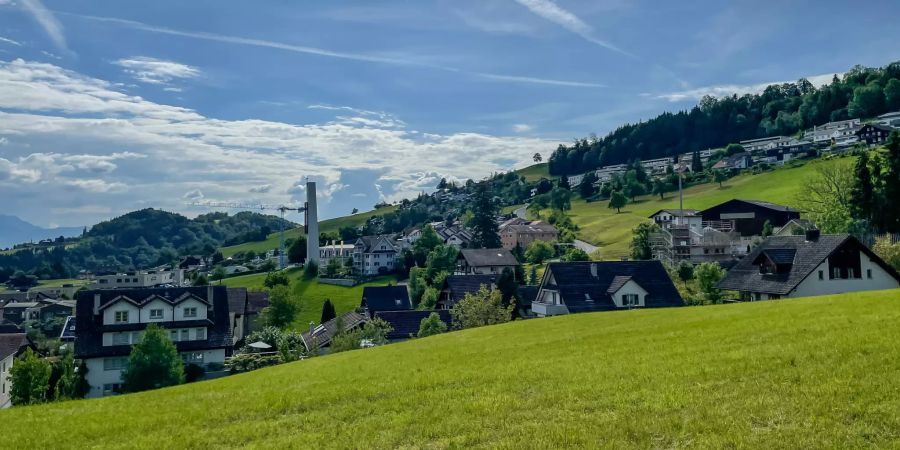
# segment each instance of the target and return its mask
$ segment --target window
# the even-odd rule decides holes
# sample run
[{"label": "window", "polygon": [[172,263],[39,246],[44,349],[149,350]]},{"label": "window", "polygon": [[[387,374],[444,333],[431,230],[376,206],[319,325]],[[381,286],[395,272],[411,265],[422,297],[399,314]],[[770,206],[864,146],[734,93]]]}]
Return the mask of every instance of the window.
[{"label": "window", "polygon": [[832,279],[837,279],[841,278],[840,273],[840,268],[836,267],[835,266],[832,270]]},{"label": "window", "polygon": [[180,331],[180,340],[183,341],[188,341],[190,340],[189,335],[189,330],[187,329],[183,329],[181,330]]},{"label": "window", "polygon": [[855,275],[854,270],[851,266],[851,268],[848,268],[848,278],[852,279],[855,278],[856,278]]},{"label": "window", "polygon": [[203,364],[204,358],[203,352],[189,352],[187,353],[182,353],[181,356],[184,362],[187,363],[199,364]]},{"label": "window", "polygon": [[818,273],[818,279],[820,280],[824,280],[824,272],[821,270],[819,270]]},{"label": "window", "polygon": [[142,337],[142,333],[140,332],[132,332],[131,335],[131,344],[135,344],[139,343]]},{"label": "window", "polygon": [[177,330],[171,330],[170,333],[170,340],[174,342],[177,342],[178,340],[178,334]]},{"label": "window", "polygon": [[121,370],[127,366],[128,358],[120,357],[115,358],[105,358],[103,362],[104,371]]},{"label": "window", "polygon": [[623,294],[621,298],[622,298],[622,306],[637,306],[638,304],[638,298],[639,298],[637,294]]},{"label": "window", "polygon": [[117,323],[128,323],[129,319],[129,312],[127,311],[116,311],[114,314],[114,322]]},{"label": "window", "polygon": [[129,345],[129,333],[115,333],[112,337],[112,345]]},{"label": "window", "polygon": [[183,313],[184,317],[196,317],[197,315],[197,308],[195,307],[188,307],[184,308]]},{"label": "window", "polygon": [[195,336],[196,340],[205,340],[206,338],[206,328],[197,328],[195,331]]},{"label": "window", "polygon": [[163,310],[161,309],[151,309],[149,315],[151,320],[161,320],[163,317]]},{"label": "window", "polygon": [[872,270],[870,269],[866,269],[866,275],[867,279],[872,279]]},{"label": "window", "polygon": [[122,389],[121,383],[114,383],[110,384],[103,384],[103,395],[110,395],[117,394],[121,393]]}]

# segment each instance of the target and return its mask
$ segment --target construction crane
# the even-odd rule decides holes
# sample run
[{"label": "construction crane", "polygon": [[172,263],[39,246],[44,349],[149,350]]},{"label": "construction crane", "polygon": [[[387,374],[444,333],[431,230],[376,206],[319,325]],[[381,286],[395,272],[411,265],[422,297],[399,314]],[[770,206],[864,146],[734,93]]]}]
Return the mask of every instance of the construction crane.
[{"label": "construction crane", "polygon": [[257,204],[247,204],[236,202],[217,202],[210,201],[206,202],[189,202],[188,205],[212,208],[241,209],[244,210],[275,210],[279,211],[281,220],[279,224],[280,228],[279,233],[280,237],[279,242],[279,269],[285,269],[285,234],[284,236],[285,213],[289,211],[295,211],[299,213],[307,211],[307,206],[294,207],[283,205]]}]

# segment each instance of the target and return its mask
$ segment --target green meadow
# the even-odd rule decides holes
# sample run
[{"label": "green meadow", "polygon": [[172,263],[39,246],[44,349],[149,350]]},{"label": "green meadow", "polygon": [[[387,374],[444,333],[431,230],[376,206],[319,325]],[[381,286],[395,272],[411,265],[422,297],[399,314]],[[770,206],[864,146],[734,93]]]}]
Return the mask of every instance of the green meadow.
[{"label": "green meadow", "polygon": [[4,448],[549,448],[580,447],[627,448],[891,448],[900,444],[900,290],[727,305],[594,313],[515,322],[315,358],[220,379],[118,397],[0,410]]}]

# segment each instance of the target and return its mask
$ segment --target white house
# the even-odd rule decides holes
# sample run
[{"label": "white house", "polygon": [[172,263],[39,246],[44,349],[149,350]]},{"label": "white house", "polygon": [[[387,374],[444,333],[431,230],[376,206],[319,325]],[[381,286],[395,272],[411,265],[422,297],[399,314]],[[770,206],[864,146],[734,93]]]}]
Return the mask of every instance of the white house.
[{"label": "white house", "polygon": [[12,325],[0,325],[0,409],[11,407],[10,389],[11,391],[11,383],[9,379],[9,375],[15,361],[15,357],[20,354],[29,343],[24,331]]},{"label": "white house", "polygon": [[397,242],[394,241],[390,235],[381,235],[377,236],[364,236],[358,239],[353,248],[353,260],[354,270],[357,274],[364,275],[375,275],[393,272],[401,250]]},{"label": "white house", "polygon": [[185,282],[184,269],[177,268],[169,270],[155,270],[105,274],[95,276],[93,282],[89,287],[91,289],[119,289],[126,288],[130,289],[139,288],[146,288],[165,285],[182,286]]},{"label": "white house", "polygon": [[805,235],[771,236],[761,243],[735,266],[718,284],[719,289],[738,291],[743,300],[763,300],[824,295],[861,291],[891,289],[900,287],[900,274],[854,237],[846,234],[830,235],[820,235],[818,230],[808,230]]},{"label": "white house", "polygon": [[186,364],[196,364],[210,371],[222,370],[225,359],[232,352],[231,321],[229,313],[229,290],[224,286],[201,286],[195,287],[124,290],[105,290],[83,291],[77,295],[75,357],[84,360],[88,370],[86,378],[91,387],[87,397],[99,397],[122,392],[122,370],[126,367],[131,346],[139,342],[146,327],[152,323],[164,328],[178,350]]}]

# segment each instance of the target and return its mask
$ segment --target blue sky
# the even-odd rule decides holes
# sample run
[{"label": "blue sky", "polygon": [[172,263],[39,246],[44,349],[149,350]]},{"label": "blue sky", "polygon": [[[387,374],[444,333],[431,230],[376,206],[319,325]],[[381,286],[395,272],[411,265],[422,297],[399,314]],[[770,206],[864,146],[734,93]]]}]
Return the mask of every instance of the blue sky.
[{"label": "blue sky", "polygon": [[548,156],[558,144],[593,132],[601,136],[621,124],[692,106],[702,95],[757,91],[767,83],[809,78],[820,82],[856,64],[881,65],[900,59],[899,3],[884,1],[856,5],[851,2],[482,0],[472,1],[162,1],[0,0],[0,209],[42,226],[90,224],[140,207],[156,207],[195,215],[202,210],[184,205],[190,200],[289,203],[303,198],[303,180],[308,176],[320,182],[320,216],[333,217],[431,189],[441,177],[464,180],[528,164],[534,151]]}]

